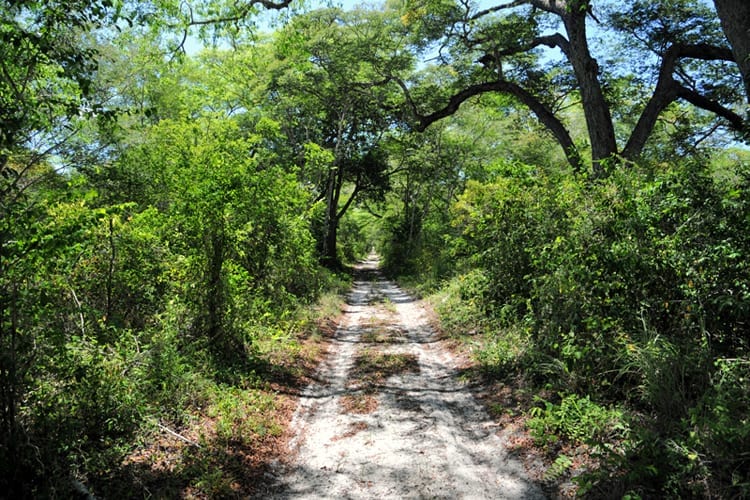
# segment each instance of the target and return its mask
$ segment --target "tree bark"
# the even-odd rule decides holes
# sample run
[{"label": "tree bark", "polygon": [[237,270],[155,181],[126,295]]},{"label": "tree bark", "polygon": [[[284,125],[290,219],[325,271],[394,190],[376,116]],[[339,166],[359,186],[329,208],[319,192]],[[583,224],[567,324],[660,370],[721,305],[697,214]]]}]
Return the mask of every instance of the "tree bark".
[{"label": "tree bark", "polygon": [[213,340],[221,341],[223,323],[224,293],[224,287],[222,281],[222,272],[225,249],[224,229],[220,226],[210,229],[206,237],[207,264],[206,273],[206,292],[205,296],[206,306],[206,335]]},{"label": "tree bark", "polygon": [[588,3],[584,1],[574,1],[567,4],[565,11],[561,16],[563,20],[568,38],[569,46],[568,57],[580,88],[583,109],[592,151],[593,168],[595,177],[605,175],[603,161],[613,157],[617,152],[617,147],[613,123],[609,106],[604,97],[599,78],[599,68],[596,60],[592,57],[588,45],[586,27],[586,19]]},{"label": "tree bark", "polygon": [[715,7],[721,22],[722,28],[731,46],[734,59],[739,67],[743,79],[747,101],[750,106],[750,2],[747,0],[714,0]]},{"label": "tree bark", "polygon": [[329,170],[326,191],[326,210],[323,241],[322,256],[322,263],[327,267],[333,269],[338,267],[337,242],[337,230],[339,221],[338,212],[338,202],[343,179],[337,165]]}]

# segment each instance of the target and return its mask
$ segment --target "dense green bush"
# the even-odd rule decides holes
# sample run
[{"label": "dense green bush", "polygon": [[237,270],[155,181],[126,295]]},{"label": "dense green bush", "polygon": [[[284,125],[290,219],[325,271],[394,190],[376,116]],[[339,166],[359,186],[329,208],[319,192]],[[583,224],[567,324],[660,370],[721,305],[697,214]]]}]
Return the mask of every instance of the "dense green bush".
[{"label": "dense green bush", "polygon": [[331,280],[320,271],[310,230],[309,193],[298,182],[294,166],[273,164],[273,155],[262,155],[262,138],[239,128],[234,120],[205,116],[188,120],[165,120],[142,131],[141,138],[111,165],[55,175],[41,168],[39,177],[0,222],[2,270],[0,277],[0,404],[0,491],[19,497],[71,497],[75,481],[105,480],[119,465],[137,438],[159,422],[180,427],[193,412],[212,407],[224,439],[245,439],[245,434],[278,431],[261,419],[238,426],[243,436],[231,436],[238,422],[257,409],[266,411],[270,403],[254,392],[263,384],[253,371],[265,367],[255,344],[267,337],[295,330],[294,312],[319,294]]},{"label": "dense green bush", "polygon": [[741,451],[747,448],[750,382],[746,372],[750,345],[746,330],[750,301],[749,239],[748,174],[746,167],[736,165],[717,171],[699,162],[614,169],[607,178],[591,181],[520,166],[504,170],[490,183],[469,182],[453,209],[453,231],[444,231],[459,275],[447,282],[435,300],[449,332],[482,332],[477,359],[488,372],[502,375],[521,370],[542,387],[583,396],[566,396],[537,410],[531,426],[549,430],[569,439],[582,440],[587,427],[575,427],[610,405],[626,403],[625,410],[612,418],[631,430],[614,438],[608,433],[588,434],[609,447],[601,470],[608,471],[587,486],[618,478],[621,490],[644,494],[706,495],[714,489],[730,495],[747,493],[749,457]]}]

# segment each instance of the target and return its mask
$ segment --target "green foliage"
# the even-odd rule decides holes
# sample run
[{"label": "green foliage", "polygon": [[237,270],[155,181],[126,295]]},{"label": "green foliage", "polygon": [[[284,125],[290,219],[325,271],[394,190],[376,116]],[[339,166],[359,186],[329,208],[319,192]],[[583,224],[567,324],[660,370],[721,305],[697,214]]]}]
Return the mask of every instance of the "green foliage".
[{"label": "green foliage", "polygon": [[210,397],[208,416],[216,418],[217,436],[225,442],[237,441],[245,443],[252,443],[254,439],[261,438],[267,435],[279,435],[280,429],[277,422],[269,419],[273,415],[269,412],[275,405],[272,395],[246,388],[216,386]]},{"label": "green foliage", "polygon": [[337,236],[339,241],[338,250],[345,263],[353,263],[365,258],[374,246],[374,238],[370,235],[374,217],[367,212],[356,208],[349,211],[346,216],[342,218]]},{"label": "green foliage", "polygon": [[561,395],[559,403],[541,400],[542,406],[534,407],[531,411],[531,417],[527,422],[532,436],[538,443],[547,444],[557,440],[561,436],[576,443],[590,443],[607,442],[622,438],[627,433],[627,429],[623,424],[624,413],[622,409],[604,407],[592,401],[589,396],[582,397],[575,394]]},{"label": "green foliage", "polygon": [[[136,377],[122,375],[138,368],[133,365],[137,362],[133,336],[123,336],[122,340],[113,346],[100,345],[90,339],[72,337],[59,354],[64,359],[49,359],[44,371],[39,366],[34,375],[35,384],[30,391],[32,395],[23,411],[24,416],[34,423],[32,434],[34,442],[45,443],[43,455],[52,460],[51,467],[64,469],[68,467],[81,471],[106,469],[117,464],[123,452],[123,438],[129,438],[140,425],[145,404]],[[45,436],[57,436],[56,440],[47,440]]]},{"label": "green foliage", "polygon": [[728,495],[745,493],[749,479],[743,471],[749,457],[741,452],[747,445],[747,372],[748,340],[743,330],[750,297],[745,290],[748,281],[746,227],[748,218],[746,166],[722,164],[718,171],[690,162],[680,165],[614,171],[609,178],[592,183],[521,166],[501,170],[492,182],[469,182],[452,211],[455,232],[445,232],[458,276],[446,282],[433,300],[449,334],[467,337],[484,372],[502,378],[521,371],[532,382],[561,394],[559,400],[545,401],[533,411],[529,425],[538,442],[550,444],[558,439],[591,444],[601,455],[602,469],[579,480],[584,491],[605,491],[609,485],[619,491],[643,495],[666,493],[676,496],[703,496],[711,487]]},{"label": "green foliage", "polygon": [[[275,113],[285,117],[282,128],[289,146],[307,161],[299,176],[312,189],[314,198],[326,205],[315,230],[322,261],[335,269],[339,264],[337,231],[342,218],[353,204],[365,201],[381,201],[389,187],[388,154],[380,145],[383,135],[401,119],[398,108],[401,92],[393,77],[401,77],[413,64],[412,56],[405,46],[392,13],[361,9],[350,12],[328,7],[295,18],[287,27],[277,33],[273,53],[275,59],[269,82],[267,98]],[[321,155],[319,150],[328,151],[327,155]]]},{"label": "green foliage", "polygon": [[520,325],[502,326],[502,319],[499,325],[489,329],[476,353],[476,358],[483,370],[495,377],[499,377],[522,370],[527,367],[533,356],[531,338],[529,332]]},{"label": "green foliage", "polygon": [[[0,351],[2,386],[2,468],[10,472],[2,477],[2,488],[20,496],[66,496],[74,478],[90,482],[109,475],[130,451],[137,436],[156,420],[180,426],[200,408],[214,408],[221,439],[246,442],[279,429],[269,419],[271,398],[256,391],[258,382],[245,382],[254,364],[263,365],[253,344],[281,328],[298,328],[291,320],[297,307],[320,293],[328,282],[319,270],[309,226],[309,199],[291,166],[282,167],[271,162],[273,155],[261,154],[264,138],[241,131],[236,122],[207,116],[196,121],[164,121],[143,131],[139,142],[118,159],[112,173],[142,187],[116,192],[117,183],[108,182],[106,167],[62,176],[41,168],[26,174],[34,182],[2,218],[2,284]],[[231,385],[219,387],[212,377]]]},{"label": "green foliage", "polygon": [[711,457],[715,462],[718,475],[717,482],[726,486],[725,496],[747,496],[750,492],[750,477],[741,468],[748,463],[747,451],[750,444],[750,361],[746,359],[731,359],[721,358],[715,361],[716,370],[713,374],[709,389],[704,393],[696,406],[690,410],[690,424],[692,428],[687,442],[695,451],[687,457],[693,462],[700,460],[703,464]]},{"label": "green foliage", "polygon": [[544,476],[546,480],[554,480],[563,475],[573,464],[573,462],[571,458],[563,454],[559,454],[555,459],[551,465],[547,470]]},{"label": "green foliage", "polygon": [[179,255],[179,267],[170,272],[172,284],[191,305],[194,312],[193,328],[206,334],[228,347],[242,337],[241,329],[249,326],[273,304],[283,310],[292,297],[315,293],[315,266],[306,213],[307,197],[297,184],[295,176],[274,165],[267,165],[252,157],[261,140],[258,136],[247,137],[231,122],[207,118],[193,123],[164,121],[150,131],[150,139],[129,154],[126,160],[129,164],[158,164],[166,188],[153,202],[163,207],[171,228],[165,236],[171,240],[172,251]]},{"label": "green foliage", "polygon": [[0,173],[6,174],[6,162],[10,151],[19,149],[37,133],[50,132],[64,118],[92,111],[93,106],[101,114],[104,110],[100,104],[84,101],[90,96],[96,64],[95,50],[83,41],[87,31],[103,27],[117,18],[118,14],[111,0],[93,1],[5,2],[0,13],[0,57],[4,62],[0,80]]},{"label": "green foliage", "polygon": [[441,318],[441,326],[449,335],[456,336],[467,333],[472,334],[484,332],[487,327],[487,321],[482,307],[483,297],[489,284],[488,280],[483,270],[477,269],[466,274],[462,274],[449,281],[432,299],[436,310]]},{"label": "green foliage", "polygon": [[[487,95],[464,105],[448,126],[418,134],[397,132],[396,126],[444,105],[451,92],[487,78],[512,80],[538,95],[555,95],[554,109],[571,109],[564,91],[573,87],[570,71],[524,50],[555,16],[524,7],[467,21],[468,7],[449,1],[408,2],[395,11],[323,9],[296,18],[272,38],[246,39],[254,9],[211,0],[189,9],[171,0],[141,3],[102,1],[5,2],[0,19],[0,399],[0,492],[13,497],[70,497],[73,479],[102,486],[154,421],[179,427],[203,410],[213,419],[220,446],[250,445],[279,431],[267,379],[299,376],[304,347],[295,336],[314,320],[296,313],[326,289],[346,286],[341,277],[318,269],[319,249],[355,261],[377,244],[391,270],[427,278],[426,289],[442,286],[435,303],[450,335],[468,334],[484,373],[498,377],[521,374],[561,396],[536,408],[529,424],[540,441],[552,436],[600,445],[604,475],[588,482],[589,490],[617,477],[623,493],[748,496],[748,315],[750,311],[750,171],[733,155],[712,171],[701,162],[670,163],[675,152],[693,151],[691,130],[706,117],[668,108],[670,142],[658,140],[646,150],[670,162],[649,167],[612,168],[610,177],[589,183],[551,165],[564,156],[510,96]],[[723,41],[711,10],[690,0],[659,3],[631,2],[627,15],[609,12],[617,28],[646,35],[628,38],[662,54],[672,42]],[[679,70],[697,92],[728,105],[736,100],[725,65],[683,60]],[[208,497],[231,496],[233,484],[216,458],[202,449],[185,453],[196,489]],[[599,73],[607,94],[624,137],[632,112],[652,86],[605,72]],[[184,34],[165,30],[186,25],[187,11],[205,36],[227,36],[234,50],[210,49],[195,59],[174,53]],[[439,43],[442,66],[413,70],[416,54],[432,51]],[[561,476],[572,464],[560,454],[549,477]],[[575,127],[581,117],[568,110],[561,120]],[[328,315],[336,314],[338,304],[329,298]],[[413,102],[403,107],[407,88]]]},{"label": "green foliage", "polygon": [[532,190],[522,181],[511,177],[498,179],[495,183],[484,185],[471,180],[453,210],[453,223],[460,231],[460,236],[452,240],[451,249],[454,256],[467,256],[468,263],[484,269],[491,284],[487,290],[485,303],[490,307],[496,306],[501,307],[509,305],[520,309],[522,314],[530,284],[526,277],[529,273],[531,264],[528,250],[536,245],[534,239],[542,235],[534,234],[538,228],[542,212],[535,214],[535,209],[540,208]]}]

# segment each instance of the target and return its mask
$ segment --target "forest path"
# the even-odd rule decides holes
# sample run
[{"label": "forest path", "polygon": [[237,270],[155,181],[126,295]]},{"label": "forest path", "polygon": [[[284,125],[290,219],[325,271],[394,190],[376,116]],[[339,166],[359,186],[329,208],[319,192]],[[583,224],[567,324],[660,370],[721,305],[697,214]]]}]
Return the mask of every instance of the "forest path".
[{"label": "forest path", "polygon": [[541,491],[527,478],[522,464],[508,455],[503,444],[496,434],[497,428],[458,377],[457,363],[430,326],[424,307],[378,273],[375,255],[357,267],[354,285],[327,359],[319,369],[318,379],[304,391],[291,425],[297,434],[290,444],[297,460],[282,472],[278,484],[271,485],[261,496],[265,498],[394,498],[472,498],[543,498]]}]

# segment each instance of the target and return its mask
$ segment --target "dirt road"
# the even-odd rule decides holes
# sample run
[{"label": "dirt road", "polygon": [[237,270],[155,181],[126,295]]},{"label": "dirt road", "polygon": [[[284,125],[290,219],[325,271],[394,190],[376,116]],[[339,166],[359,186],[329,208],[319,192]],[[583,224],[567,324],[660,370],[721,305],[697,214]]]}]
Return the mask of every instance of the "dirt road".
[{"label": "dirt road", "polygon": [[305,390],[292,424],[297,433],[291,444],[297,455],[296,463],[279,472],[279,481],[262,494],[266,498],[374,498],[383,499],[424,498],[477,499],[488,498],[530,499],[543,498],[542,491],[527,479],[522,464],[507,455],[492,422],[470,393],[456,377],[457,367],[450,353],[441,345],[429,323],[423,306],[377,273],[377,261],[373,259],[361,264],[340,325],[327,360],[321,368],[318,381]]}]

